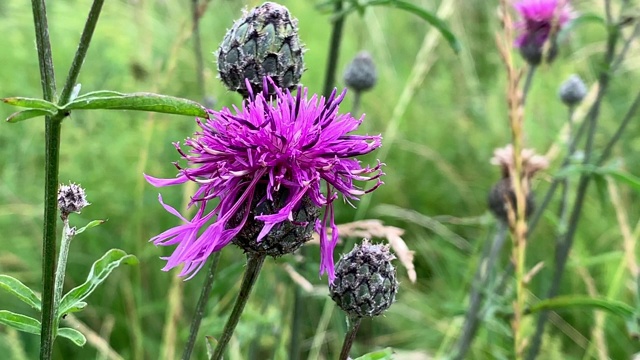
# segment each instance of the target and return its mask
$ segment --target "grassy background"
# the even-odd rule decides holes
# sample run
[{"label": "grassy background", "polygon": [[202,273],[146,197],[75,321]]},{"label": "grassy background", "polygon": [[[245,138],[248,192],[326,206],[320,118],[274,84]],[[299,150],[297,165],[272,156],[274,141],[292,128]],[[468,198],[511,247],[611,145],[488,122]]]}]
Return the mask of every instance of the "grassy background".
[{"label": "grassy background", "polygon": [[[404,238],[414,253],[419,282],[411,284],[400,268],[401,286],[398,301],[384,317],[363,323],[353,355],[392,345],[410,359],[446,357],[459,333],[472,277],[482,246],[495,226],[484,205],[489,188],[499,179],[499,171],[488,163],[494,149],[510,141],[504,96],[505,77],[493,38],[498,27],[495,0],[414,1],[433,11],[440,9],[464,47],[458,56],[420,18],[396,9],[376,8],[361,18],[354,14],[347,19],[339,70],[362,48],[373,53],[379,72],[379,85],[362,98],[367,119],[361,132],[384,134],[384,148],[366,160],[380,158],[387,163],[385,185],[362,201],[357,211],[345,205],[337,208],[338,223],[374,217],[407,230]],[[140,258],[140,266],[118,269],[89,299],[89,307],[77,317],[125,359],[177,358],[182,349],[204,274],[186,282],[160,270],[165,263],[158,258],[173,250],[152,246],[146,240],[177,223],[157,202],[157,190],[143,181],[142,172],[165,177],[173,176],[176,153],[171,143],[188,137],[196,127],[192,118],[134,112],[80,111],[65,120],[62,137],[60,180],[79,182],[86,188],[92,205],[71,220],[78,226],[100,217],[110,221],[77,238],[72,245],[67,274],[67,290],[83,281],[91,264],[109,248],[118,247]],[[201,23],[205,65],[206,95],[198,92],[191,34],[189,2],[172,0],[107,1],[79,80],[84,92],[105,89],[127,92],[150,91],[204,101],[204,96],[215,98],[217,107],[240,103],[238,95],[227,92],[217,79],[213,52],[243,6],[261,2],[213,0]],[[44,140],[43,121],[35,119],[19,124],[1,124],[0,137],[0,273],[13,275],[33,288],[40,289],[40,269]],[[640,216],[638,193],[611,183],[606,203],[591,188],[562,287],[562,294],[595,293],[632,304],[636,294],[624,257],[637,250],[623,251],[623,226],[633,231]],[[301,262],[292,257],[268,261],[230,347],[229,359],[287,358],[295,286],[283,268],[288,263],[319,287],[327,282],[317,277],[318,251],[312,244]],[[555,64],[539,69],[528,103],[525,128],[526,145],[543,153],[562,142],[561,131],[566,123],[566,108],[556,99],[557,86],[572,73],[579,73],[590,85],[595,81],[605,33],[597,24],[581,25],[565,44]],[[627,335],[621,320],[583,310],[562,311],[549,325],[544,358],[582,359],[599,358],[627,359],[640,349]],[[31,10],[24,0],[1,0],[0,11],[0,96],[41,96]],[[343,315],[323,295],[305,294],[302,336],[303,357],[336,358],[345,328]],[[300,36],[306,45],[304,85],[321,92],[331,25],[329,16],[319,12],[311,1],[282,1],[299,20]],[[81,0],[48,1],[49,21],[58,84],[61,88],[91,2]],[[225,249],[201,334],[218,335],[235,298],[244,263],[242,252],[233,246]],[[638,50],[634,47],[604,101],[596,144],[600,149],[613,132],[638,88]],[[542,261],[548,264],[530,283],[531,297],[544,295],[551,277],[556,206],[552,206],[529,242],[528,267]],[[469,359],[504,359],[512,357],[509,322],[491,317],[481,330]],[[0,352],[14,359],[37,357],[39,338],[0,327]],[[636,121],[616,149],[616,157],[628,171],[640,176],[640,130]],[[57,359],[103,358],[92,345],[79,349],[59,338],[54,352]],[[178,206],[189,192],[177,187],[161,189],[165,202]],[[34,315],[25,306],[0,292],[0,308]],[[545,193],[558,160],[534,184],[538,195]],[[602,12],[600,1],[575,1],[578,10]],[[204,358],[204,345],[201,341],[193,358]],[[2,105],[0,115],[4,119],[15,109]],[[326,322],[326,334],[316,328],[321,319]],[[619,193],[619,201],[611,203],[611,193]],[[349,97],[342,110],[351,108]]]}]

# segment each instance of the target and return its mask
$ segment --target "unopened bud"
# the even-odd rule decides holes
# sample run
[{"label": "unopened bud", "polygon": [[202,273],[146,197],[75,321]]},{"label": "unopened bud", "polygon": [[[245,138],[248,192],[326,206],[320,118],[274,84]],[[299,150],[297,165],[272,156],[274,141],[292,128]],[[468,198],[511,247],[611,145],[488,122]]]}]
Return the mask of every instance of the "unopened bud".
[{"label": "unopened bud", "polygon": [[587,93],[587,87],[581,78],[577,75],[573,73],[560,87],[559,92],[559,96],[563,103],[568,106],[572,107],[579,104],[583,100]]},{"label": "unopened bud", "polygon": [[373,60],[370,54],[366,51],[362,51],[356,55],[356,56],[348,65],[344,74],[344,80],[347,86],[355,91],[361,92],[362,91],[366,91],[372,88],[377,83],[377,71]]}]

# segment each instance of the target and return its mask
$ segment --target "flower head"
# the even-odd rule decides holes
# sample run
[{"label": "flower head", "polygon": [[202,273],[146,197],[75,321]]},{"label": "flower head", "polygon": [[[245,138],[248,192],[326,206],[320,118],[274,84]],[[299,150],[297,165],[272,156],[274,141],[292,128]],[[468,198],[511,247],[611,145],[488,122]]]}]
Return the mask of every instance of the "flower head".
[{"label": "flower head", "polygon": [[[346,93],[334,91],[328,99],[314,95],[309,98],[307,88],[299,88],[295,96],[274,86],[266,85],[273,80],[265,78],[262,89],[275,88],[277,93],[272,97],[265,91],[254,96],[248,80],[249,99],[244,101],[242,107],[225,108],[220,111],[210,110],[210,120],[196,120],[201,129],[194,137],[185,140],[184,144],[192,149],[187,153],[181,151],[179,144],[174,144],[190,167],[178,167],[179,173],[175,179],[160,179],[145,175],[148,182],[159,187],[194,181],[200,186],[190,202],[198,206],[198,210],[191,220],[184,219],[174,208],[162,203],[166,210],[183,220],[183,224],[168,230],[151,239],[157,245],[178,245],[172,255],[167,258],[166,270],[184,263],[181,276],[194,275],[204,264],[209,255],[230,243],[243,229],[252,210],[247,204],[260,204],[286,194],[285,199],[275,213],[267,214],[254,211],[254,219],[264,223],[255,240],[259,242],[285,223],[294,221],[294,214],[302,205],[304,199],[326,210],[320,220],[316,220],[314,226],[321,238],[321,274],[327,273],[330,281],[334,279],[333,251],[338,239],[338,230],[334,222],[333,202],[341,193],[346,201],[355,200],[381,185],[381,162],[373,167],[362,167],[356,157],[370,152],[382,145],[380,136],[349,134],[360,126],[364,118],[356,119],[349,114],[338,114],[338,108]],[[354,181],[377,181],[372,189],[366,191],[356,186]],[[207,203],[215,199],[220,200],[213,209],[207,210]],[[326,229],[327,225],[332,228],[330,238]]]},{"label": "flower head", "polygon": [[[520,49],[523,56],[528,61],[537,65],[541,60],[542,50],[543,45],[549,38],[553,29],[560,30],[574,17],[573,9],[569,4],[569,0],[522,0],[514,5],[522,20],[516,26],[522,31],[521,35],[516,39],[515,45]],[[555,44],[551,44],[551,60],[556,51]]]},{"label": "flower head", "polygon": [[91,204],[87,203],[85,190],[77,184],[71,183],[68,185],[61,184],[58,189],[57,199],[58,201],[58,208],[61,213],[61,217],[66,218],[71,213],[80,213],[82,209]]},{"label": "flower head", "polygon": [[377,73],[374,61],[370,53],[366,51],[360,51],[348,65],[344,73],[344,80],[347,86],[351,89],[358,92],[370,90],[374,86],[377,81]]}]

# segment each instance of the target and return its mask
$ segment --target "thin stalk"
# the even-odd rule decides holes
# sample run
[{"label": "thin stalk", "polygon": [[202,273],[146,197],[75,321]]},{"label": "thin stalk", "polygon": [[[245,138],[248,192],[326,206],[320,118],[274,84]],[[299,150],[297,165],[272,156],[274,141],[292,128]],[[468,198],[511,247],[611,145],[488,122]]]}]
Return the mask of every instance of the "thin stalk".
[{"label": "thin stalk", "polygon": [[357,118],[361,102],[361,98],[362,92],[360,91],[354,91],[354,96],[351,114],[353,117]]},{"label": "thin stalk", "polygon": [[199,0],[192,0],[191,2],[192,10],[192,16],[193,28],[192,33],[193,39],[194,53],[196,60],[196,82],[198,87],[199,95],[200,93],[203,97],[205,93],[204,70],[204,66],[202,52],[199,21],[200,23],[200,16],[198,6]]},{"label": "thin stalk", "polygon": [[[48,115],[45,119],[45,178],[44,201],[44,214],[42,252],[42,281],[43,285],[42,300],[40,355],[40,360],[48,360],[52,358],[54,321],[55,312],[54,307],[54,291],[56,260],[57,212],[57,197],[59,162],[60,131],[61,127],[60,120]],[[43,94],[43,98],[48,101],[55,101],[56,93],[55,76],[48,27],[45,0],[32,0],[32,8],[34,21],[37,49]]]},{"label": "thin stalk", "polygon": [[492,241],[487,241],[487,245],[484,250],[482,259],[478,265],[472,283],[472,291],[470,297],[470,304],[465,319],[462,332],[455,349],[453,360],[460,360],[464,359],[471,345],[476,333],[481,319],[480,314],[481,306],[484,299],[484,295],[489,277],[505,243],[507,232],[507,227],[504,222],[500,221],[496,224],[496,229]]},{"label": "thin stalk", "polygon": [[99,18],[104,1],[105,0],[94,0],[89,12],[80,40],[78,47],[75,54],[64,86],[59,101],[59,105],[63,105],[69,101],[72,92],[85,59],[91,40]]},{"label": "thin stalk", "polygon": [[[68,215],[63,218],[63,227],[60,250],[58,256],[57,267],[55,275],[54,294],[54,309],[58,309],[62,297],[67,261],[71,241],[74,235],[74,230],[69,225]],[[57,317],[53,323],[57,325]]]},{"label": "thin stalk", "polygon": [[602,165],[610,156],[614,147],[624,133],[628,125],[634,117],[635,113],[639,110],[640,106],[640,91],[634,101],[630,107],[618,128],[615,133],[606,145],[600,157],[597,162],[598,166]]},{"label": "thin stalk", "polygon": [[343,0],[336,0],[335,4],[334,13],[336,17],[333,23],[330,41],[330,45],[325,76],[324,88],[323,93],[325,97],[329,96],[335,86],[336,80],[336,75],[339,53],[343,30],[345,16],[341,14],[343,7]]},{"label": "thin stalk", "polygon": [[531,87],[537,66],[535,65],[529,65],[525,81],[522,92],[522,105],[524,106],[528,94]]},{"label": "thin stalk", "polygon": [[[559,237],[554,269],[555,270],[551,285],[546,298],[552,298],[558,294],[566,265],[580,218],[586,194],[591,178],[589,174],[582,174],[580,177],[575,200],[569,221],[567,232]],[[587,116],[588,130],[587,138],[585,146],[583,164],[589,164],[591,160],[593,150],[593,146],[601,104],[608,87],[611,73],[610,69],[615,52],[615,47],[619,34],[618,29],[613,29],[609,31],[607,42],[607,47],[604,64],[607,68],[600,72],[599,81],[599,86],[596,98]],[[542,337],[548,316],[548,311],[543,311],[539,315],[535,333],[532,340],[527,359],[532,360],[536,358],[540,350],[542,343]]]},{"label": "thin stalk", "polygon": [[[567,228],[567,207],[569,192],[569,179],[565,177],[561,182],[561,199],[558,212],[559,224],[558,231],[559,229],[559,234],[563,234]],[[574,106],[569,106],[568,125],[567,153],[567,155],[570,159],[575,151],[575,147],[572,141],[573,131],[573,122]]]},{"label": "thin stalk", "polygon": [[361,323],[361,317],[349,317],[348,324],[348,328],[343,344],[340,355],[339,360],[345,360],[349,359],[349,353],[355,339],[356,335]]},{"label": "thin stalk", "polygon": [[206,305],[209,299],[220,257],[221,252],[219,251],[213,255],[209,269],[207,273],[195,311],[190,328],[189,337],[181,358],[183,360],[189,360],[196,342],[201,322],[204,316]]},{"label": "thin stalk", "polygon": [[292,316],[291,323],[291,337],[289,347],[289,354],[288,358],[291,360],[298,360],[300,356],[300,343],[302,327],[303,310],[303,306],[302,291],[299,286],[294,286],[294,295]]},{"label": "thin stalk", "polygon": [[245,272],[237,299],[231,314],[226,323],[222,334],[210,359],[213,360],[218,360],[222,359],[226,347],[239,321],[240,317],[249,298],[250,294],[257,279],[265,259],[265,254],[253,255],[251,254],[247,256],[248,258],[247,267]]}]

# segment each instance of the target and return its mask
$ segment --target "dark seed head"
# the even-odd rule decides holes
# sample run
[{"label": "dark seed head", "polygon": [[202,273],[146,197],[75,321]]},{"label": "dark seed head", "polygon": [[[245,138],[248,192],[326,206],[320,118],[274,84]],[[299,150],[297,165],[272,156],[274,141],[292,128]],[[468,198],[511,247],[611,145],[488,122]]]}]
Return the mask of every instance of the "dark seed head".
[{"label": "dark seed head", "polygon": [[394,301],[398,288],[398,283],[396,279],[396,268],[390,263],[395,257],[389,251],[388,246],[370,244],[365,238],[361,244],[356,244],[352,251],[341,257],[336,266],[334,283],[330,284],[330,295],[337,305],[350,316],[359,317],[370,316],[378,316],[388,309]]}]

